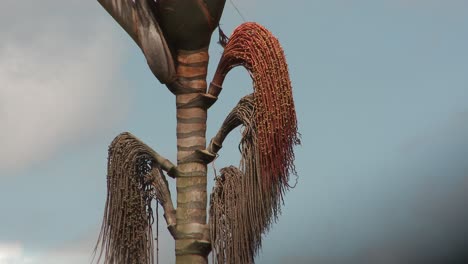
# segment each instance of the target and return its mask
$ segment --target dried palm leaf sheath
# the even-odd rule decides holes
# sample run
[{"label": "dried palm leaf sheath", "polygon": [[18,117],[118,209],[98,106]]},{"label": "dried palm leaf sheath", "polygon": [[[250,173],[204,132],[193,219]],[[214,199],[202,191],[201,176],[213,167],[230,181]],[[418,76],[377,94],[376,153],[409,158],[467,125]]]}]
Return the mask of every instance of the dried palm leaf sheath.
[{"label": "dried palm leaf sheath", "polygon": [[136,43],[141,49],[147,61],[149,68],[161,83],[170,83],[176,78],[175,65],[168,43],[163,33],[158,20],[159,19],[152,11],[155,5],[153,1],[141,0],[137,1],[127,0],[122,1],[110,0],[97,0],[107,11],[122,27]]},{"label": "dried palm leaf sheath", "polygon": [[275,182],[281,182],[283,186],[287,184],[289,174],[295,172],[293,163],[294,157],[293,146],[300,143],[298,136],[296,116],[287,65],[283,51],[277,39],[266,29],[258,24],[249,22],[243,24],[236,28],[226,46],[212,83],[213,90],[209,92],[216,96],[219,90],[214,87],[221,87],[226,75],[232,68],[240,65],[245,67],[252,76],[254,87],[254,98],[256,111],[255,116],[259,160],[260,174],[263,178],[264,188],[273,188]]},{"label": "dried palm leaf sheath", "polygon": [[145,145],[128,133],[122,133],[114,139],[109,148],[107,184],[107,198],[102,226],[95,252],[100,246],[100,252],[97,264],[103,256],[105,264],[152,264],[154,259],[153,238],[151,225],[153,221],[152,217],[151,200],[155,197],[158,201],[157,192],[153,187],[154,173],[160,173],[159,167],[155,169],[156,164],[153,160],[150,149]]},{"label": "dried palm leaf sheath", "polygon": [[211,196],[210,221],[211,234],[214,262],[231,264],[244,263],[254,263],[254,258],[261,245],[261,237],[276,219],[280,211],[281,199],[284,188],[281,181],[272,181],[269,188],[264,188],[261,166],[259,161],[260,153],[255,115],[257,110],[255,104],[254,96],[250,95],[241,99],[239,103],[228,116],[214,140],[222,140],[224,135],[240,123],[244,126],[240,147],[241,153],[241,160],[240,169],[232,167],[222,169],[220,177],[216,179],[216,183]]}]

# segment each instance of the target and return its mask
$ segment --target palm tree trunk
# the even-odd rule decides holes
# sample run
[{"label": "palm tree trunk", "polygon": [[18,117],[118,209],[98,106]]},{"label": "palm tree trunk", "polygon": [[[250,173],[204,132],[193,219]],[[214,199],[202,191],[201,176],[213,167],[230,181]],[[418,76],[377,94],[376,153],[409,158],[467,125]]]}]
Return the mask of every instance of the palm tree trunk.
[{"label": "palm tree trunk", "polygon": [[176,95],[177,113],[177,157],[178,173],[176,181],[177,189],[177,203],[176,218],[177,222],[175,242],[176,258],[176,264],[183,264],[192,263],[199,264],[206,264],[208,255],[211,248],[209,240],[209,231],[206,221],[207,215],[206,211],[207,203],[207,167],[206,156],[203,151],[206,146],[206,136],[207,105],[204,99],[207,87],[206,78],[209,55],[207,49],[193,51],[178,50],[177,55],[177,72],[178,80],[177,85],[170,88]]}]

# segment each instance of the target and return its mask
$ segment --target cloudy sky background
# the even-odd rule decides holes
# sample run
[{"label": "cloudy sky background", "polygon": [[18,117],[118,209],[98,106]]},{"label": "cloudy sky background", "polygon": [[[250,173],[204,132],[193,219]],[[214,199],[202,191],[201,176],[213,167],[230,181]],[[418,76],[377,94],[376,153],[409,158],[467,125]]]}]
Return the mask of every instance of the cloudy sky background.
[{"label": "cloudy sky background", "polygon": [[[265,239],[257,263],[462,263],[468,259],[463,253],[468,244],[468,113],[468,2],[461,0],[304,1],[233,0],[247,21],[258,21],[277,35],[285,50],[290,69],[303,144],[296,149],[296,166],[299,174],[298,185],[286,195],[282,216]],[[104,206],[107,146],[119,132],[130,131],[158,151],[174,161],[176,148],[174,100],[172,94],[152,76],[141,53],[128,36],[96,2],[73,0],[14,1],[4,0],[0,14],[0,264],[79,264],[88,263],[97,237]],[[209,115],[208,137],[213,136],[225,116],[241,97],[251,91],[251,82],[243,69],[236,69],[228,77],[222,94]],[[231,136],[215,165],[217,169],[238,162],[237,143],[240,135],[238,131]],[[173,244],[161,221],[160,263],[173,263]],[[222,28],[228,34],[243,21],[228,0],[222,20]],[[212,73],[222,51],[214,36],[210,51]]]}]

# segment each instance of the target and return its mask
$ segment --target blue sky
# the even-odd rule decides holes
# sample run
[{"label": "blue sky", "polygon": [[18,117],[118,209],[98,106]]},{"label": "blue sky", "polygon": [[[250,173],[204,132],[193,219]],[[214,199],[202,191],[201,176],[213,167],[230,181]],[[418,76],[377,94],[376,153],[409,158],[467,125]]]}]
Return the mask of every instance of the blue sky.
[{"label": "blue sky", "polygon": [[[287,56],[303,145],[296,148],[297,187],[287,194],[281,216],[266,237],[256,263],[409,263],[461,261],[461,247],[467,245],[468,155],[468,2],[463,0],[299,1],[233,0],[247,21],[259,22],[271,30],[280,40]],[[22,2],[7,0],[0,12],[0,245],[0,264],[88,263],[97,236],[104,207],[107,146],[119,132],[129,131],[175,162],[176,152],[174,96],[152,76],[141,53],[128,36],[96,2],[46,0]],[[222,94],[209,113],[208,138],[213,135],[226,115],[242,96],[251,92],[251,82],[245,70],[238,68],[228,75]],[[215,169],[239,162],[236,145],[241,135],[237,130],[228,140],[215,163]],[[227,35],[243,21],[228,0],[221,24]],[[173,244],[161,222],[160,256],[162,263],[173,262]],[[209,70],[211,76],[222,51],[214,36],[210,49],[211,62]]]}]

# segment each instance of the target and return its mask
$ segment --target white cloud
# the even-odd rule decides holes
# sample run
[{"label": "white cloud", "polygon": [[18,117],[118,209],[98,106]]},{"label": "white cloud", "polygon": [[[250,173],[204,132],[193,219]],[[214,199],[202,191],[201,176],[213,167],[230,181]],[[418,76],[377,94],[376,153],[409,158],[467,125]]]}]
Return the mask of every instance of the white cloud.
[{"label": "white cloud", "polygon": [[[119,55],[122,50],[109,27],[110,23],[103,22],[102,18],[108,18],[104,10],[96,3],[84,3],[80,6],[78,1],[73,0],[64,4],[56,0],[34,1],[26,5],[19,1],[7,1],[6,8],[0,11],[0,31],[4,32],[0,44],[0,175],[6,175],[10,172],[44,160],[54,154],[61,146],[82,141],[94,133],[102,131],[111,126],[124,114],[127,103],[117,76],[120,65]],[[94,10],[99,10],[102,17],[93,14]]]},{"label": "white cloud", "polygon": [[24,254],[23,246],[18,242],[1,242],[0,240],[0,264],[32,264],[32,259],[28,257],[27,258]]},{"label": "white cloud", "polygon": [[[19,242],[0,242],[0,264],[60,264],[64,263],[71,264],[76,264],[91,263],[92,259],[94,246],[99,232],[100,231],[94,228],[93,229],[74,240],[65,241],[59,246],[46,250],[41,250],[41,252],[33,253],[30,249],[26,248]],[[174,242],[167,230],[160,230],[159,257],[159,263],[172,263],[175,261],[174,252]],[[104,261],[101,258],[101,263]]]}]

